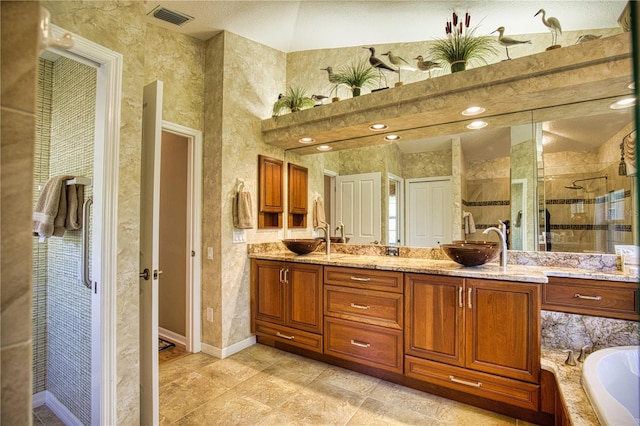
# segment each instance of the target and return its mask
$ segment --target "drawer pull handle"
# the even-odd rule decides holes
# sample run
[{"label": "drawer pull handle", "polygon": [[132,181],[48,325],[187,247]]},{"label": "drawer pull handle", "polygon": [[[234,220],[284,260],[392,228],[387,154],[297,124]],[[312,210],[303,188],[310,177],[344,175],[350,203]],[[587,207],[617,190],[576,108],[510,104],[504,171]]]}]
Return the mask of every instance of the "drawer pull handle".
[{"label": "drawer pull handle", "polygon": [[455,378],[453,375],[450,375],[450,381],[460,384],[461,384],[474,387],[479,388],[483,385],[482,384],[481,382],[472,382]]},{"label": "drawer pull handle", "polygon": [[463,296],[463,288],[461,287],[459,287],[459,292],[458,296],[459,300],[459,307],[462,308],[464,307]]},{"label": "drawer pull handle", "polygon": [[471,309],[472,309],[472,288],[469,288],[468,291],[468,295],[467,293],[468,299],[468,308]]},{"label": "drawer pull handle", "polygon": [[368,343],[364,343],[356,341],[352,339],[351,338],[350,342],[352,345],[365,348],[369,348],[371,345]]},{"label": "drawer pull handle", "polygon": [[285,335],[279,332],[277,332],[276,335],[278,337],[284,338],[285,339],[292,340],[296,337],[295,336],[291,336]]},{"label": "drawer pull handle", "polygon": [[371,280],[371,278],[369,277],[361,277],[351,276],[350,279],[354,281],[360,281],[367,282]]},{"label": "drawer pull handle", "polygon": [[592,300],[599,301],[603,298],[600,296],[590,296],[582,295],[578,293],[574,293],[574,298]]},{"label": "drawer pull handle", "polygon": [[366,310],[370,309],[370,306],[366,305],[361,305],[353,303],[351,303],[350,306],[357,309],[361,309]]}]

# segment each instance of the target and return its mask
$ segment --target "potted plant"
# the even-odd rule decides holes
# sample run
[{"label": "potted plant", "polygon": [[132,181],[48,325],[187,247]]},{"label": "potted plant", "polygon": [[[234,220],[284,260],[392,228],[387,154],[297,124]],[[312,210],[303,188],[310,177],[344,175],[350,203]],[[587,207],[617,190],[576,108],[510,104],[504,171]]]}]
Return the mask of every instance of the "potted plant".
[{"label": "potted plant", "polygon": [[335,75],[336,81],[336,88],[340,86],[347,86],[352,92],[353,97],[360,96],[362,88],[374,88],[379,81],[379,77],[378,72],[365,60],[358,62],[353,62],[341,67]]},{"label": "potted plant", "polygon": [[312,98],[307,96],[304,88],[298,87],[291,87],[290,85],[284,95],[280,94],[277,101],[273,104],[273,117],[276,117],[288,112],[294,112],[313,107],[316,103]]},{"label": "potted plant", "polygon": [[436,61],[445,62],[449,64],[452,73],[465,70],[466,66],[469,61],[478,61],[485,64],[487,63],[486,58],[497,53],[493,38],[489,36],[475,36],[476,27],[470,29],[470,16],[468,12],[465,14],[464,21],[459,19],[457,14],[453,11],[452,20],[447,22],[445,27],[447,38],[437,40],[429,47],[429,57]]}]

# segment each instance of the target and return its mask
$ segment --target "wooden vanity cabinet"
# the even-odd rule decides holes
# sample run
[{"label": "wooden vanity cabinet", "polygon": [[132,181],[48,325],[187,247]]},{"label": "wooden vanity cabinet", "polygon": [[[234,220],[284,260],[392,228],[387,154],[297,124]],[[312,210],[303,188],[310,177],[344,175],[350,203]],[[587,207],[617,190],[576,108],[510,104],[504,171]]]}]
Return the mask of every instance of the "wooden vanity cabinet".
[{"label": "wooden vanity cabinet", "polygon": [[637,283],[593,280],[559,277],[548,277],[548,283],[543,284],[542,309],[563,312],[637,321],[640,314],[638,287]]},{"label": "wooden vanity cabinet", "polygon": [[288,224],[289,228],[306,228],[307,224],[308,202],[308,168],[290,163],[288,165]]},{"label": "wooden vanity cabinet", "polygon": [[258,228],[282,228],[282,216],[284,209],[284,177],[283,162],[284,161],[260,155],[258,157],[259,186],[258,203]]},{"label": "wooden vanity cabinet", "polygon": [[322,332],[323,328],[322,315],[322,291],[323,271],[321,265],[292,263],[252,259],[251,287],[252,321],[252,331],[257,335],[317,352],[322,352]]},{"label": "wooden vanity cabinet", "polygon": [[326,266],[324,272],[324,354],[399,374],[403,374],[403,315],[402,272],[380,271],[356,268]]},{"label": "wooden vanity cabinet", "polygon": [[416,274],[405,274],[405,375],[420,380],[527,408],[537,410],[539,399],[540,353],[540,301],[539,284],[534,284]]}]

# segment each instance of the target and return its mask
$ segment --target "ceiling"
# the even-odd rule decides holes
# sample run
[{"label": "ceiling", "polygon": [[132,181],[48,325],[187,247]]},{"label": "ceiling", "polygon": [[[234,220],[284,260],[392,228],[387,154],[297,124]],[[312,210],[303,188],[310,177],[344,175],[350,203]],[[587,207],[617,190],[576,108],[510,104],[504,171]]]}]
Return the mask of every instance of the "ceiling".
[{"label": "ceiling", "polygon": [[147,15],[148,22],[185,34],[205,40],[219,32],[225,30],[284,52],[390,43],[426,41],[444,36],[444,27],[453,10],[463,14],[468,11],[471,15],[471,27],[479,25],[478,34],[488,34],[503,25],[507,34],[539,33],[547,31],[539,16],[533,17],[540,8],[545,8],[549,16],[558,18],[564,31],[617,27],[617,21],[628,0],[600,1],[583,1],[579,0],[551,1],[514,0],[508,1],[362,1],[267,0],[257,1],[179,0],[175,1],[155,0],[145,0],[145,12],[149,13],[159,5],[196,18],[178,27]]}]

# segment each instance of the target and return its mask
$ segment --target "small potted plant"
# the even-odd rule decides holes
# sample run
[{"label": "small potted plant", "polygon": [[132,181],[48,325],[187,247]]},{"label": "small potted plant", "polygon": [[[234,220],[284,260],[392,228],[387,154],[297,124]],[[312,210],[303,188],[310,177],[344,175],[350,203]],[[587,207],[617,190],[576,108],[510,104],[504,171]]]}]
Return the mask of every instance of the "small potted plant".
[{"label": "small potted plant", "polygon": [[315,106],[315,102],[312,98],[307,96],[304,88],[298,87],[291,87],[290,85],[284,95],[280,94],[277,101],[273,104],[273,117],[276,117],[288,112],[295,112]]},{"label": "small potted plant", "polygon": [[351,91],[353,97],[360,96],[362,88],[374,88],[379,81],[379,76],[377,71],[365,61],[361,61],[359,62],[353,62],[341,67],[335,75],[336,81],[336,88],[340,86],[347,86]]},{"label": "small potted plant", "polygon": [[470,15],[467,11],[462,21],[454,11],[452,15],[452,20],[447,22],[445,28],[447,38],[436,40],[429,49],[429,56],[435,61],[445,62],[449,64],[452,73],[465,70],[469,61],[476,61],[487,64],[487,57],[497,54],[497,50],[494,44],[493,38],[489,36],[475,36],[476,27],[470,28]]}]

